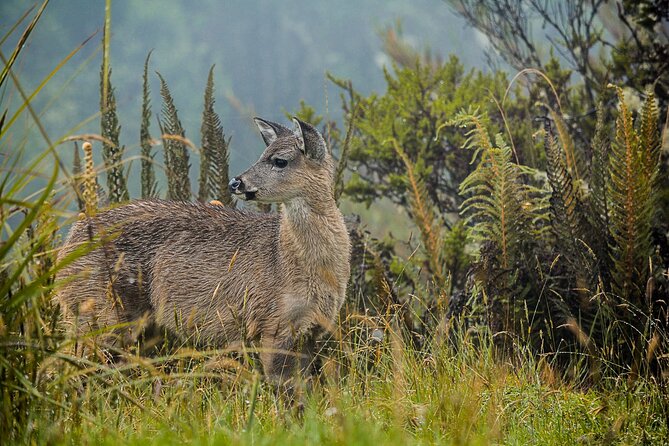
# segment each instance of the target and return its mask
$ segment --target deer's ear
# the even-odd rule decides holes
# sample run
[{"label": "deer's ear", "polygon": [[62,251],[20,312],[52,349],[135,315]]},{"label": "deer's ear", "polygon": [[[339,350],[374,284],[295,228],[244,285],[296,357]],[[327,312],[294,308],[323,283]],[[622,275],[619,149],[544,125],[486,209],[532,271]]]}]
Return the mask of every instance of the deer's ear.
[{"label": "deer's ear", "polygon": [[317,161],[321,161],[325,158],[327,147],[324,139],[319,131],[310,124],[302,121],[294,117],[293,121],[296,127],[295,132],[299,138],[299,143],[300,148],[307,157]]},{"label": "deer's ear", "polygon": [[279,124],[264,120],[255,116],[254,121],[257,126],[266,145],[269,146],[273,142],[280,136],[290,136],[293,134],[291,130]]}]

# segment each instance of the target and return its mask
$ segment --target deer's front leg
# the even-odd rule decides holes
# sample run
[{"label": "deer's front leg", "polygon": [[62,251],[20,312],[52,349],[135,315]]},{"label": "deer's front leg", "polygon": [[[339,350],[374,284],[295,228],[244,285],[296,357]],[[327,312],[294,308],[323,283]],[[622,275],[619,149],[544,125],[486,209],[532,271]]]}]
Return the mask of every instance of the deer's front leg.
[{"label": "deer's front leg", "polygon": [[284,384],[288,382],[293,378],[299,376],[303,377],[307,375],[313,360],[315,344],[315,337],[312,331],[300,333],[295,332],[295,330],[286,329],[279,332],[263,337],[261,345],[262,349],[261,358],[265,374],[271,381],[280,384]]}]

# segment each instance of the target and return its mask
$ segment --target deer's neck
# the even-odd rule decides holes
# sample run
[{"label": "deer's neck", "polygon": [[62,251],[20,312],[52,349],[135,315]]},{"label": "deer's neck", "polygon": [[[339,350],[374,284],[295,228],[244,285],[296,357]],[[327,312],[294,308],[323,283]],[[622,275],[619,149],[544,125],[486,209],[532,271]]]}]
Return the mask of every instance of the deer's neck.
[{"label": "deer's neck", "polygon": [[322,268],[347,262],[349,253],[349,239],[342,215],[336,205],[334,198],[328,197],[327,199],[311,200],[301,198],[295,199],[282,205],[280,235],[280,243],[284,251],[288,253],[307,268]]}]

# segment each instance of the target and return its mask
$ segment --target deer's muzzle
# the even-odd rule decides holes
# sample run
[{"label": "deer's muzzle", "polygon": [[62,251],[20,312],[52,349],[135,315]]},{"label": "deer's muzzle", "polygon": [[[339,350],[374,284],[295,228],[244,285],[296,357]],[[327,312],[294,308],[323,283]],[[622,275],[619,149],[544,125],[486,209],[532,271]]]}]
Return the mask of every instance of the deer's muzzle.
[{"label": "deer's muzzle", "polygon": [[249,187],[245,184],[241,178],[237,178],[235,177],[229,182],[228,186],[231,193],[238,196],[242,195],[244,199],[249,200],[255,199],[257,188],[253,187]]}]

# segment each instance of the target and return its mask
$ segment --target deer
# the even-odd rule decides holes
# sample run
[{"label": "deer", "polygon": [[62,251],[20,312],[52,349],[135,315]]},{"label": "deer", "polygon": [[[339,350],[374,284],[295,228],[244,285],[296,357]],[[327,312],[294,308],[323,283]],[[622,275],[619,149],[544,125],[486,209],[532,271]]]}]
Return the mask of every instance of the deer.
[{"label": "deer", "polygon": [[[74,222],[59,254],[62,259],[79,247],[96,239],[98,243],[64,268],[60,275],[64,278],[56,296],[66,320],[80,332],[144,321],[180,338],[195,339],[197,344],[220,347],[247,342],[257,343],[264,375],[271,381],[281,383],[306,372],[313,358],[315,342],[334,325],[344,301],[350,273],[350,240],[343,216],[337,206],[334,194],[335,163],[322,135],[314,126],[293,117],[294,130],[260,118],[253,118],[267,147],[256,163],[229,182],[229,190],[236,198],[259,203],[278,203],[279,212],[263,213],[223,206],[216,203],[182,202],[153,199],[133,201]],[[128,329],[126,336],[136,340],[137,334]]]}]

